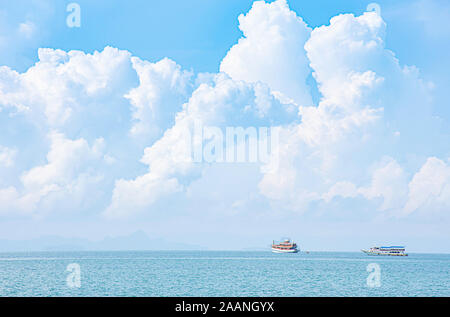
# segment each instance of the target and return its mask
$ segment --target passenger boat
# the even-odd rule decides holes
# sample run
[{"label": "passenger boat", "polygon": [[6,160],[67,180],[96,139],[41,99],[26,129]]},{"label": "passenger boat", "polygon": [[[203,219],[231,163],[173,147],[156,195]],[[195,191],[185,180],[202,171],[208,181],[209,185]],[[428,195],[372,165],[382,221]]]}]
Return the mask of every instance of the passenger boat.
[{"label": "passenger boat", "polygon": [[408,256],[408,255],[405,251],[405,247],[403,246],[383,246],[379,247],[373,247],[368,250],[360,250],[363,252],[369,255],[399,256]]},{"label": "passenger boat", "polygon": [[297,249],[297,244],[293,242],[292,243],[290,239],[284,239],[283,241],[279,243],[275,243],[275,241],[273,241],[272,246],[272,252],[277,253],[295,253],[299,252],[298,247]]}]

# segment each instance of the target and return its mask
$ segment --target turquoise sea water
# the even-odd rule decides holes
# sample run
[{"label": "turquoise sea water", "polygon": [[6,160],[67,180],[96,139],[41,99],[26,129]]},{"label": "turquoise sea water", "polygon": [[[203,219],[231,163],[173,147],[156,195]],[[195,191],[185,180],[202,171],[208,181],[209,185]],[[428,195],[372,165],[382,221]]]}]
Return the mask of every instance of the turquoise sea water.
[{"label": "turquoise sea water", "polygon": [[[274,254],[269,252],[195,251],[126,251],[122,252],[43,252],[21,253],[0,253],[0,296],[450,296],[450,254],[411,254],[407,257],[374,257],[360,253],[318,252],[291,254]],[[81,286],[72,288],[67,285],[66,279],[70,272],[66,270],[70,263],[79,264]],[[366,280],[370,273],[366,269],[369,263],[378,263],[380,270],[380,287],[369,287]]]}]

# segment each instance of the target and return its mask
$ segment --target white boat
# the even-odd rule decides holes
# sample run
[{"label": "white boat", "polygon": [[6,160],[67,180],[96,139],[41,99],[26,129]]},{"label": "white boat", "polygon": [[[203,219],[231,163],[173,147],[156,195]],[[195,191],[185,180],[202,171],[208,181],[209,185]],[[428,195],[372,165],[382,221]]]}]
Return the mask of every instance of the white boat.
[{"label": "white boat", "polygon": [[408,256],[408,254],[404,252],[406,251],[404,246],[383,246],[379,247],[373,247],[368,250],[363,249],[361,251],[369,255],[391,256]]},{"label": "white boat", "polygon": [[298,248],[296,243],[290,241],[290,239],[283,239],[285,240],[277,244],[273,240],[272,247],[272,252],[277,253],[295,253],[299,252]]}]

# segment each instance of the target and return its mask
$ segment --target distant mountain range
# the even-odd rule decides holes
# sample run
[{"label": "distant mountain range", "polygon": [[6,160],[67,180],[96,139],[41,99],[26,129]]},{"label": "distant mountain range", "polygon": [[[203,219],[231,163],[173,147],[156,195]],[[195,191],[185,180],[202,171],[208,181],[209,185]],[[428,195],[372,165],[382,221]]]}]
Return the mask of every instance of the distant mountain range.
[{"label": "distant mountain range", "polygon": [[169,241],[159,238],[151,239],[144,231],[138,231],[129,235],[114,237],[107,237],[99,241],[93,241],[81,238],[68,238],[50,235],[28,240],[12,240],[0,239],[0,252],[36,251],[103,251],[138,250],[206,250],[207,248],[201,246]]}]

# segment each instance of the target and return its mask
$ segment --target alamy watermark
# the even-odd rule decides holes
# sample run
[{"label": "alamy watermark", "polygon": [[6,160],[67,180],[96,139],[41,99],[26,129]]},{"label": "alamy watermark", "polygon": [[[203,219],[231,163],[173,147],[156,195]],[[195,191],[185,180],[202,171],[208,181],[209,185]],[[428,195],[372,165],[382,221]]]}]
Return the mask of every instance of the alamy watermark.
[{"label": "alamy watermark", "polygon": [[185,129],[180,137],[184,139],[184,147],[177,149],[178,153],[175,157],[176,161],[201,163],[268,163],[275,168],[278,168],[279,153],[279,141],[280,127],[230,127],[204,126],[196,123],[191,129]]},{"label": "alamy watermark", "polygon": [[66,11],[70,13],[69,14],[66,19],[66,23],[69,28],[72,28],[77,27],[77,28],[81,27],[81,8],[79,4],[77,3],[69,3],[66,8]]},{"label": "alamy watermark", "polygon": [[71,272],[67,275],[66,280],[66,285],[70,288],[80,288],[81,286],[81,268],[79,264],[77,263],[72,263],[68,265],[67,264],[66,270],[67,272]]},{"label": "alamy watermark", "polygon": [[374,2],[373,3],[369,3],[366,8],[367,11],[371,11],[376,12],[378,16],[381,16],[381,8],[379,4]]},{"label": "alamy watermark", "polygon": [[367,286],[371,288],[380,287],[381,285],[381,269],[378,263],[369,263],[366,268],[366,271],[370,273],[369,274],[366,280],[366,282]]}]

